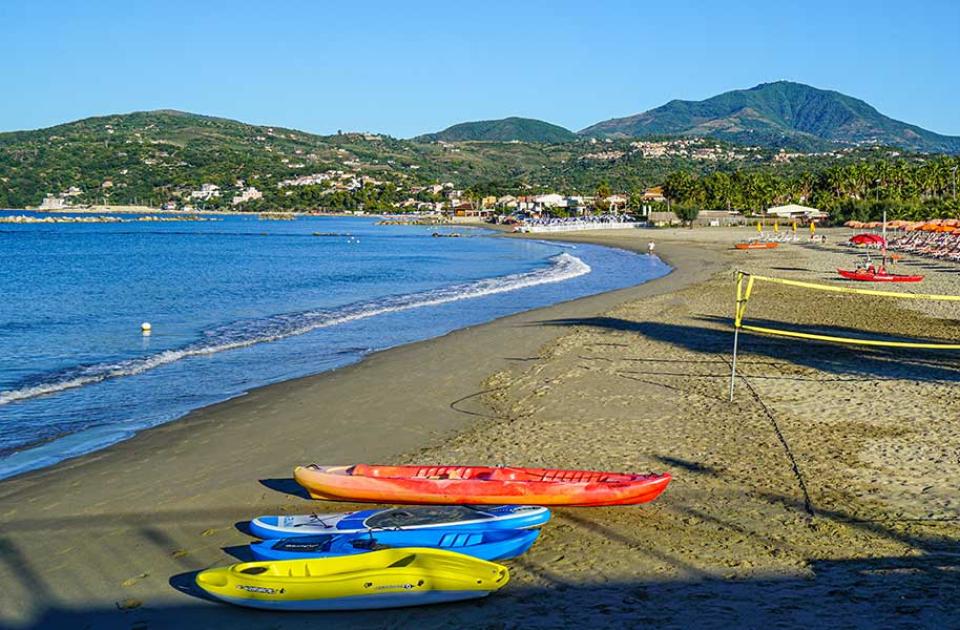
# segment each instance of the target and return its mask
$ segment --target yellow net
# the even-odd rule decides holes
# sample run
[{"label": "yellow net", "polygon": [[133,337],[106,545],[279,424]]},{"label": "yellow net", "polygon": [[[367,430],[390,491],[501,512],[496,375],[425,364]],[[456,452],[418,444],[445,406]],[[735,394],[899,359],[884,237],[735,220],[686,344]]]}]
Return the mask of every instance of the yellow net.
[{"label": "yellow net", "polygon": [[960,301],[960,295],[950,295],[905,293],[872,289],[864,289],[761,276],[738,271],[736,285],[736,306],[734,322],[735,329],[780,336],[838,343],[885,347],[954,350],[960,349],[960,343],[935,343],[927,341],[900,341],[837,336],[795,331],[743,324],[747,305],[757,281],[828,292],[863,295],[901,299],[936,301]]}]

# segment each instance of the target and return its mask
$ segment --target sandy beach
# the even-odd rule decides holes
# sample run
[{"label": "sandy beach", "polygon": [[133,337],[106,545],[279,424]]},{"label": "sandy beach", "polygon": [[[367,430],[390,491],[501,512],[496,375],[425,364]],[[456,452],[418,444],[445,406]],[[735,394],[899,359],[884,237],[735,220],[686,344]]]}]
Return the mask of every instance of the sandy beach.
[{"label": "sandy beach", "polygon": [[[838,627],[955,626],[960,584],[960,400],[956,395],[959,353],[853,349],[745,334],[735,401],[727,401],[734,269],[812,281],[833,281],[835,266],[850,263],[850,252],[836,244],[846,232],[828,231],[829,245],[787,244],[773,251],[735,252],[731,243],[750,234],[743,229],[584,232],[553,237],[643,251],[651,239],[675,272],[644,285],[527,312],[371,356],[353,367],[266,387],[152,430],[108,449],[0,483],[0,626],[176,628],[199,627],[476,627],[637,626],[761,627],[808,624]],[[500,463],[640,471],[670,471],[676,479],[660,500],[642,507],[558,510],[532,552],[509,564],[513,581],[502,593],[477,603],[359,614],[274,614],[234,608],[199,599],[189,586],[194,571],[234,561],[249,540],[235,525],[261,513],[347,510],[351,505],[311,502],[301,497],[289,476],[295,463],[322,462]],[[955,307],[822,294],[763,284],[752,299],[748,317],[833,330],[857,329],[931,338],[960,339]],[[912,259],[900,265],[925,272],[924,293],[960,294],[960,266]]]}]

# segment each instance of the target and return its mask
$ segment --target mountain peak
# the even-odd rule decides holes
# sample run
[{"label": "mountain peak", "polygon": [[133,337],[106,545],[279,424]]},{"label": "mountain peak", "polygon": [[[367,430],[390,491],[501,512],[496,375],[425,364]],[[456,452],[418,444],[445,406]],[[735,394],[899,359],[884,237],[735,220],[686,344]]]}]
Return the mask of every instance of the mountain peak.
[{"label": "mountain peak", "polygon": [[960,152],[960,138],[940,135],[884,116],[868,103],[832,90],[826,90],[793,81],[781,80],[770,83],[762,83],[747,89],[730,91],[701,101],[671,101],[662,106],[636,115],[604,121],[580,131],[581,135],[597,137],[637,137],[667,135],[708,136],[735,142],[807,149],[825,148],[838,145],[874,144],[896,146],[911,150],[933,152]]},{"label": "mountain peak", "polygon": [[547,144],[569,142],[577,139],[576,134],[562,127],[539,120],[513,116],[501,119],[460,123],[438,132],[419,136],[413,140],[424,142],[444,141],[449,142],[479,141],[496,142],[510,142],[515,141]]}]

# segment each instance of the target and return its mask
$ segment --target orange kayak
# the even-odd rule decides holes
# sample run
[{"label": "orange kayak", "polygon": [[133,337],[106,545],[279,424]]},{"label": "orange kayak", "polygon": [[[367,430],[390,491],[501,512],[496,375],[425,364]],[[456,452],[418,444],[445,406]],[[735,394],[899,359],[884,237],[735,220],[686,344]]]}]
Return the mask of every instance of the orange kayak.
[{"label": "orange kayak", "polygon": [[461,466],[390,466],[359,464],[351,466],[321,466],[315,464],[294,469],[295,480],[316,499],[385,503],[486,505],[493,504],[521,504],[547,506],[592,506],[640,504],[653,500],[663,492],[671,480],[670,474],[640,474],[513,467]]},{"label": "orange kayak", "polygon": [[743,242],[735,244],[735,248],[739,250],[764,249],[772,249],[778,247],[780,243],[774,242]]}]

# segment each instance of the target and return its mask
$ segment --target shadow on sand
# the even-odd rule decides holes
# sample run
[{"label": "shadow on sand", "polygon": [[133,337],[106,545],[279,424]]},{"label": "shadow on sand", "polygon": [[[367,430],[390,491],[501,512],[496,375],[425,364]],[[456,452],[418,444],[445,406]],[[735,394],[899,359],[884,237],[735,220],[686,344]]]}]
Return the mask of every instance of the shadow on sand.
[{"label": "shadow on sand", "polygon": [[[836,344],[813,342],[798,343],[780,338],[745,332],[741,337],[741,351],[747,353],[811,368],[835,375],[842,374],[867,378],[960,382],[960,350],[937,351],[917,349],[893,349],[854,347]],[[662,322],[639,322],[610,317],[597,317],[545,320],[537,323],[548,326],[587,327],[639,334],[654,340],[672,344],[691,352],[727,356],[731,354],[733,335],[728,317],[701,316],[699,320],[713,324],[722,324],[729,327],[725,330],[709,326],[700,326]],[[805,331],[843,337],[871,338],[870,334],[856,329],[834,326],[818,326],[804,329]],[[774,328],[790,329],[782,323],[761,319],[751,319],[750,324]],[[933,343],[958,343],[958,339],[929,339]],[[913,338],[885,336],[890,340],[919,341]],[[809,351],[812,345],[816,345],[816,352]]]},{"label": "shadow on sand", "polygon": [[[840,524],[911,547],[911,553],[888,557],[812,559],[803,571],[790,574],[724,574],[699,568],[659,546],[656,533],[645,527],[614,526],[604,520],[605,510],[573,509],[557,510],[556,521],[621,549],[625,557],[672,567],[672,573],[662,578],[654,574],[633,580],[609,581],[580,572],[567,572],[544,541],[526,556],[507,563],[516,581],[489,599],[433,607],[347,613],[286,613],[259,611],[215,603],[195,586],[196,571],[206,565],[195,558],[185,557],[182,571],[169,579],[170,594],[154,596],[167,603],[175,593],[188,596],[176,604],[144,602],[120,605],[124,590],[117,589],[117,605],[85,608],[60,604],[56,583],[39,572],[34,562],[9,535],[0,540],[0,562],[14,572],[33,595],[28,608],[37,612],[23,625],[7,624],[11,628],[234,628],[299,628],[322,624],[326,628],[403,627],[551,627],[577,625],[594,628],[636,626],[720,628],[735,627],[810,626],[830,628],[957,627],[956,603],[960,597],[960,547],[953,528],[941,535],[916,533],[930,530],[899,527],[896,521],[862,521],[836,510],[818,508],[816,521],[827,533]],[[796,553],[782,538],[707,514],[667,495],[660,508],[719,524],[740,536]],[[158,525],[162,532],[140,530],[142,543],[166,550],[190,545],[191,535],[178,528]],[[117,553],[107,538],[87,535],[105,520],[76,516],[90,524],[79,536],[89,547],[86,554]],[[803,517],[804,505],[792,497],[762,492],[759,497]],[[721,473],[690,461],[661,457],[662,461],[697,474],[716,475]],[[227,553],[244,560],[245,547],[224,547]],[[139,551],[124,561],[134,567],[139,564]],[[184,514],[171,514],[171,523],[183,523]],[[835,553],[843,557],[847,550],[836,548]]]},{"label": "shadow on sand", "polygon": [[290,495],[303,499],[312,500],[306,489],[299,485],[293,477],[288,478],[282,478],[260,479],[259,483],[269,489],[274,491]]}]

